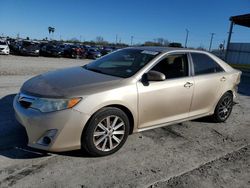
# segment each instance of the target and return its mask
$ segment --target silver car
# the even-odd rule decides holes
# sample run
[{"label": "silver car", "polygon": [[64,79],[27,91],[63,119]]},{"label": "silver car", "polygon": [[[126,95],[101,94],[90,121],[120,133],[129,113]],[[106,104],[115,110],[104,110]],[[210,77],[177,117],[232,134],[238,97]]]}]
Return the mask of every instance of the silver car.
[{"label": "silver car", "polygon": [[119,50],[81,67],[75,67],[41,74],[25,82],[13,102],[17,120],[26,128],[29,140],[29,146],[40,149],[55,152],[79,149],[84,149],[94,156],[102,156],[111,154],[120,149],[125,142],[129,134],[207,116],[211,117],[216,122],[224,122],[229,116],[233,107],[233,100],[236,96],[237,86],[240,81],[241,72],[234,69],[217,57],[207,52],[185,49],[150,47],[135,47]]}]

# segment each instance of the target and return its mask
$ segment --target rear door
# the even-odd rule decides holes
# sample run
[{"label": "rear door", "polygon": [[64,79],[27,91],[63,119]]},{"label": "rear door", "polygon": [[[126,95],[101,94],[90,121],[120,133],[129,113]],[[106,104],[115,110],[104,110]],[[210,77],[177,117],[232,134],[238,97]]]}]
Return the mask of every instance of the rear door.
[{"label": "rear door", "polygon": [[195,84],[193,98],[190,110],[190,116],[193,116],[205,114],[213,110],[214,106],[217,102],[219,97],[220,97],[220,88],[223,87],[223,83],[226,81],[225,73],[223,69],[216,61],[206,54],[200,53],[191,53],[192,61],[193,65],[194,83]]}]

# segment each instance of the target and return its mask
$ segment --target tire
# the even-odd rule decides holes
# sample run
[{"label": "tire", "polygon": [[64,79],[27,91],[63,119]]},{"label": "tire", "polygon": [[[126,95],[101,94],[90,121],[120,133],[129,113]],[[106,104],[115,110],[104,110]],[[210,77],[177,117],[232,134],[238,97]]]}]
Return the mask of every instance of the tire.
[{"label": "tire", "polygon": [[82,135],[82,139],[81,140],[82,144],[82,148],[86,151],[92,156],[105,156],[114,153],[120,149],[124,144],[128,136],[129,132],[130,125],[129,124],[129,120],[126,114],[121,110],[117,108],[111,107],[105,107],[94,114],[91,118],[87,126]]},{"label": "tire", "polygon": [[230,115],[232,111],[233,105],[233,95],[231,93],[227,92],[221,98],[216,106],[214,113],[212,117],[213,120],[218,123],[226,121]]}]

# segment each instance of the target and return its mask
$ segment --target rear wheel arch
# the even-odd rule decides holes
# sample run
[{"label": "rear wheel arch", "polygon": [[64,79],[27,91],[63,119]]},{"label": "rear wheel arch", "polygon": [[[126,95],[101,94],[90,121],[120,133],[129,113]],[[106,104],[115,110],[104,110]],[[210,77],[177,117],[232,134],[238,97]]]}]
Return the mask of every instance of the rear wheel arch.
[{"label": "rear wheel arch", "polygon": [[233,97],[233,91],[231,90],[229,90],[225,92],[222,96],[226,93],[230,93]]},{"label": "rear wheel arch", "polygon": [[[225,92],[224,92],[219,99],[216,104],[214,109],[213,114],[211,117],[215,122],[223,122],[230,116],[233,106],[233,91],[229,90]],[[228,112],[229,115],[224,119],[221,119],[218,114],[218,108],[220,104],[221,106],[221,101],[223,101],[225,97],[228,97],[226,96],[230,96],[231,99],[229,100],[231,100],[230,105],[231,103],[230,107],[231,106],[229,110],[228,109],[229,114]]]},{"label": "rear wheel arch", "polygon": [[215,110],[218,103],[223,96],[227,93],[231,94],[233,97],[233,91],[232,90],[228,90],[226,91],[221,93],[220,97],[218,98],[214,106],[213,111],[214,113],[214,109]]}]

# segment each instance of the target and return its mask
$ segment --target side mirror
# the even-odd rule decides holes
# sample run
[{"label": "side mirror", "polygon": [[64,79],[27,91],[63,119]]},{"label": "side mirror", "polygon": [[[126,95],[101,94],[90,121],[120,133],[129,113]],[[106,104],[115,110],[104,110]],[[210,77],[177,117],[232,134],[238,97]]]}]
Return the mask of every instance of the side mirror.
[{"label": "side mirror", "polygon": [[150,72],[149,70],[149,72],[145,74],[145,78],[144,79],[146,78],[147,81],[164,81],[166,78],[164,74],[160,72],[151,70]]}]

